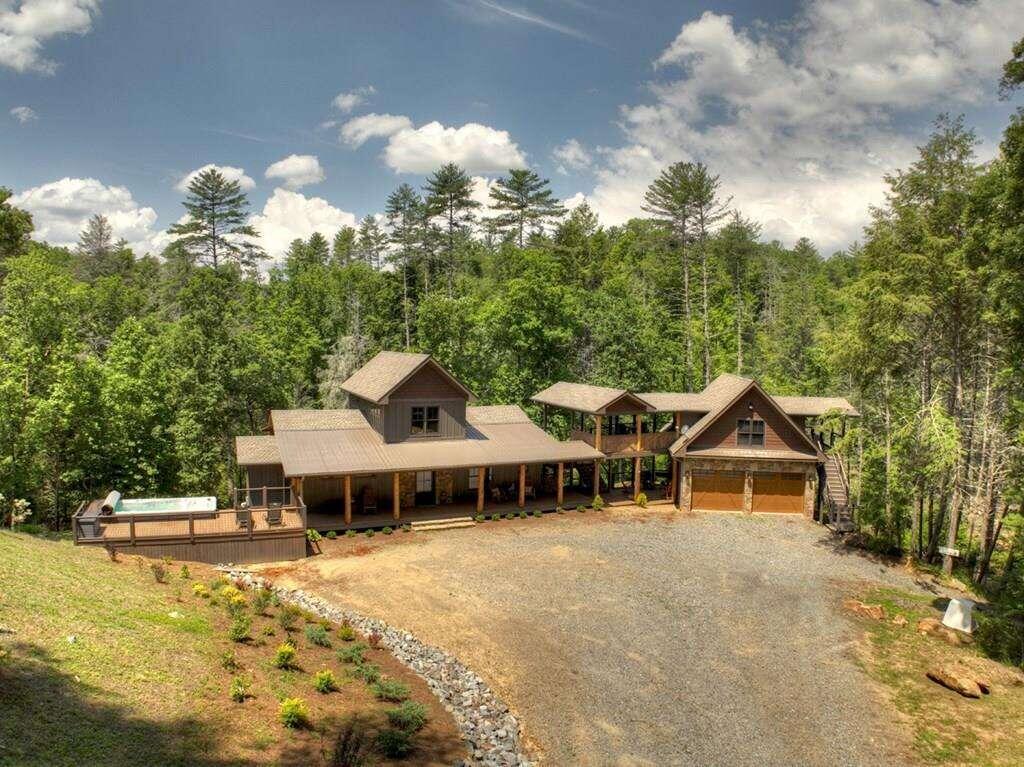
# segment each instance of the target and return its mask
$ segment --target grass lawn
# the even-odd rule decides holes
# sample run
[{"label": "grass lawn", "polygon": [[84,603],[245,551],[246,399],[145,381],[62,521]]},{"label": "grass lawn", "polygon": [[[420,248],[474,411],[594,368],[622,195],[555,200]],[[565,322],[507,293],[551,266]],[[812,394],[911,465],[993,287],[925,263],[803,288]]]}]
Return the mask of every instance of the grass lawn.
[{"label": "grass lawn", "polygon": [[[208,566],[189,563],[189,578],[182,578],[180,562],[167,565],[166,583],[158,583],[147,559],[126,556],[112,563],[102,550],[0,531],[0,765],[162,765],[329,764],[338,738],[347,732],[370,753],[379,732],[389,727],[387,713],[397,705],[378,700],[372,687],[356,672],[376,665],[382,678],[406,685],[412,700],[426,706],[427,724],[411,736],[413,749],[404,760],[386,760],[379,752],[372,754],[373,764],[452,764],[467,753],[454,723],[423,682],[383,650],[367,649],[363,667],[340,660],[337,651],[367,640],[358,636],[346,642],[335,626],[325,626],[329,647],[318,646],[307,637],[306,628],[318,625],[311,616],[299,615],[287,632],[280,622],[281,606],[273,605],[257,615],[246,592],[241,610],[251,624],[246,641],[234,642],[227,635],[232,622],[217,574]],[[309,716],[308,725],[295,729],[284,727],[279,718],[280,700],[301,697]],[[294,667],[282,670],[273,664],[276,649],[288,639],[297,647]],[[327,668],[337,678],[337,690],[323,694],[314,689],[315,674]],[[242,680],[248,695],[238,704],[228,694],[234,679]],[[204,584],[208,597],[195,594],[196,583]],[[232,655],[235,668],[225,668],[225,654]]]},{"label": "grass lawn", "polygon": [[[916,629],[917,621],[926,617],[941,619],[943,603],[933,597],[911,594],[896,589],[875,587],[856,595],[865,603],[884,606],[884,620],[855,616],[866,631],[866,643],[862,661],[869,674],[887,688],[896,709],[910,729],[914,754],[924,764],[998,767],[1024,764],[1024,675],[1020,671],[984,658],[974,645],[952,646],[942,639],[919,634]],[[979,699],[966,698],[933,682],[926,677],[927,670],[953,662],[962,663],[993,683],[991,693]],[[906,618],[906,626],[892,622],[898,616]]]}]

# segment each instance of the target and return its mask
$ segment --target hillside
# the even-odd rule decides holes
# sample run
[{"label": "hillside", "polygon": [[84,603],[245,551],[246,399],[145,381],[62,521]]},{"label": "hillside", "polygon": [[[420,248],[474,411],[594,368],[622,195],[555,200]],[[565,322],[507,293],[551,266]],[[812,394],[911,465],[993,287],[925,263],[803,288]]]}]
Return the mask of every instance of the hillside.
[{"label": "hillside", "polygon": [[[241,610],[251,625],[246,641],[233,642],[227,634],[232,621],[213,570],[189,563],[188,579],[182,578],[181,563],[166,564],[165,584],[157,581],[149,561],[133,558],[111,562],[102,551],[0,531],[0,754],[1,765],[146,765],[327,764],[338,735],[352,721],[368,752],[379,731],[387,727],[386,711],[395,705],[379,702],[350,665],[340,662],[335,651],[353,645],[338,636],[337,627],[326,627],[331,648],[312,645],[303,630],[314,625],[301,615],[289,632],[282,627],[279,607],[269,604],[263,614],[248,603]],[[381,650],[367,650],[366,662],[378,665],[383,676],[404,683],[429,714],[427,725],[413,735],[409,764],[450,764],[465,754],[454,724],[421,681]],[[286,697],[301,697],[309,710],[308,727],[286,729],[279,721],[279,701]],[[297,647],[295,666],[284,671],[273,666],[274,651],[288,637]],[[329,668],[339,681],[336,693],[320,694],[312,686],[315,672]],[[232,702],[228,689],[236,677],[245,680],[249,692],[242,703]],[[238,668],[225,669],[225,653],[231,653]]]}]

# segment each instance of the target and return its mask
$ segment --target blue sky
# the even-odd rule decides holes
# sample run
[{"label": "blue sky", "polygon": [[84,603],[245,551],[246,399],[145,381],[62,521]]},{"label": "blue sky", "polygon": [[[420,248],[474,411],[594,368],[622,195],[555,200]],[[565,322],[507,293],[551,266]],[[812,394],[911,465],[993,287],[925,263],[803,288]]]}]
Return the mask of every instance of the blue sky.
[{"label": "blue sky", "polygon": [[[326,232],[381,209],[386,195],[404,180],[418,186],[426,170],[449,158],[461,162],[479,179],[479,194],[506,165],[529,165],[550,179],[559,196],[589,202],[608,225],[638,214],[643,189],[659,168],[678,160],[702,160],[719,174],[740,211],[762,223],[765,235],[789,242],[808,235],[828,251],[856,239],[870,204],[881,200],[881,174],[909,161],[938,111],[965,112],[983,140],[981,153],[990,157],[1012,107],[993,96],[999,66],[1024,30],[1024,0],[983,0],[968,6],[923,0],[812,0],[800,3],[606,2],[602,0],[443,0],[416,2],[127,2],[123,0],[0,0],[0,179],[35,216],[42,238],[70,243],[83,218],[100,211],[141,251],[167,242],[161,232],[181,214],[181,179],[208,163],[239,169],[270,252],[278,253],[291,237]],[[266,177],[267,168],[284,159],[277,176]]]}]

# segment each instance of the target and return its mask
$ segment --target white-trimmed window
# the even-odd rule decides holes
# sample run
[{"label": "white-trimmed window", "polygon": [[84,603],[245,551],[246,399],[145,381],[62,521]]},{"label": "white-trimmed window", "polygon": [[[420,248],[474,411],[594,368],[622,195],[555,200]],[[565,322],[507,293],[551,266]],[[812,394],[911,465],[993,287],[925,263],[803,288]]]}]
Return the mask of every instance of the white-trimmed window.
[{"label": "white-trimmed window", "polygon": [[479,485],[479,468],[470,468],[468,471],[468,488],[472,490],[478,489]]}]

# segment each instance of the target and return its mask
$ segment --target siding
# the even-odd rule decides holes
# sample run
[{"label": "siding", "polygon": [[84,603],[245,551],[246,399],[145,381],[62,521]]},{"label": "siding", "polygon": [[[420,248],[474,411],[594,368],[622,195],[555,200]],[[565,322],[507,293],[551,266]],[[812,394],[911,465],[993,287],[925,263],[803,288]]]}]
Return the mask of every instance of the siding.
[{"label": "siding", "polygon": [[157,558],[166,556],[176,560],[203,562],[213,564],[229,562],[239,564],[249,564],[300,559],[306,556],[306,538],[304,529],[293,534],[276,537],[251,540],[198,541],[194,544],[168,542],[131,545],[116,544],[116,548],[120,553]]},{"label": "siding", "polygon": [[[737,420],[755,416],[765,421],[765,448],[769,450],[791,450],[809,454],[814,453],[773,403],[768,402],[759,392],[752,391],[724,413],[691,443],[691,447],[698,449],[736,447]],[[748,408],[748,403],[753,403],[754,409],[752,413]]]},{"label": "siding", "polygon": [[382,433],[382,407],[373,404],[354,395],[349,394],[349,403],[350,407],[360,410],[371,427],[379,433]]},{"label": "siding", "polygon": [[[466,401],[462,399],[409,399],[393,401],[383,408],[381,433],[386,442],[397,442],[409,440],[455,439],[466,439]],[[423,436],[410,434],[411,416],[412,406],[437,406],[439,410],[439,430],[437,434]]]},{"label": "siding", "polygon": [[283,487],[289,485],[284,477],[282,465],[278,464],[276,465],[259,465],[246,467],[247,481],[247,487],[253,488],[270,487]]},{"label": "siding", "polygon": [[429,363],[389,395],[388,402],[399,400],[442,399],[466,399],[465,394],[455,386],[441,373]]}]

